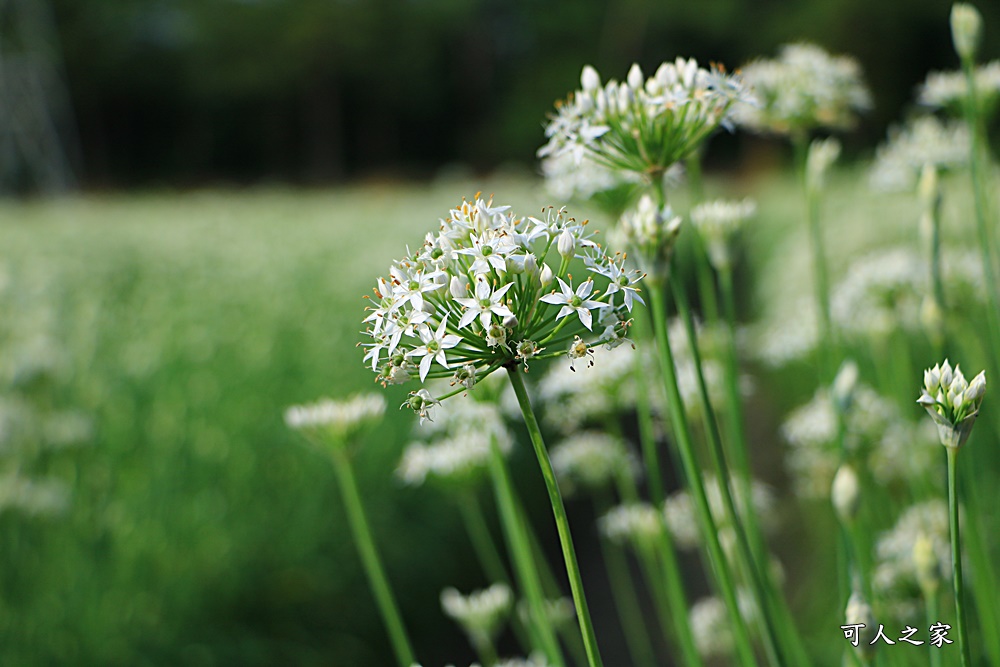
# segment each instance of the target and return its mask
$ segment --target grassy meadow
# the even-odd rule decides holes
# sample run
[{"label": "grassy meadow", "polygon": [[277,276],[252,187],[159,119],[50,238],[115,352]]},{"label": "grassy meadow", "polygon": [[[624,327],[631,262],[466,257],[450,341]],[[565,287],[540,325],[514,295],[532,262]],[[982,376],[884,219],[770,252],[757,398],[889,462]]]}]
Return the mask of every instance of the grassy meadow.
[{"label": "grassy meadow", "polygon": [[[254,665],[373,666],[391,664],[391,653],[349,535],[329,462],[283,425],[283,410],[290,404],[377,388],[358,348],[365,294],[407,245],[415,249],[449,209],[481,189],[526,215],[551,202],[536,179],[515,175],[484,180],[454,179],[421,184],[379,183],[326,191],[273,189],[79,196],[62,199],[0,202],[0,474],[61,483],[64,502],[10,501],[0,514],[0,642],[5,664],[33,666]],[[390,409],[355,460],[368,512],[412,636],[425,665],[466,664],[474,657],[458,630],[441,612],[437,595],[448,584],[466,590],[486,586],[451,500],[434,490],[405,488],[393,474],[414,422],[412,412],[396,410],[409,387],[385,389]],[[822,535],[838,527],[827,505],[793,502],[779,425],[788,412],[811,399],[817,376],[810,360],[772,368],[748,354],[744,369],[754,381],[747,405],[751,457],[758,475],[776,490],[781,525],[771,545],[785,564],[787,596],[814,655],[838,665],[843,640],[833,570],[837,555]],[[790,173],[709,180],[709,195],[756,197],[759,214],[745,229],[736,256],[739,313],[748,347],[771,330],[796,326],[795,299],[810,298],[811,270],[801,191]],[[835,169],[822,209],[833,284],[847,277],[851,261],[879,248],[901,243],[919,252],[917,204],[911,194],[879,195],[866,188],[864,168]],[[621,636],[602,627],[608,595],[599,567],[595,527],[586,505],[569,504],[607,665],[623,665]],[[907,387],[897,377],[876,375],[877,348],[855,347],[862,374],[914,421],[920,419],[918,370]],[[1000,456],[986,445],[995,433],[997,394],[991,391],[982,412],[994,413],[969,445],[965,471],[985,490],[995,483]],[[966,180],[945,181],[944,244],[967,247],[974,236]],[[40,423],[69,411],[83,422],[75,438],[6,437],[18,423]],[[520,442],[511,460],[526,499],[545,497],[530,450]],[[913,370],[938,362],[924,341],[905,345]],[[997,556],[997,516],[979,514],[987,552]],[[536,512],[535,527],[554,554],[557,548],[548,510]],[[570,210],[600,228],[609,225],[597,210]],[[979,370],[985,357],[971,345],[968,366]],[[683,242],[677,253],[681,272],[687,262]],[[683,192],[671,200],[683,211]]]}]

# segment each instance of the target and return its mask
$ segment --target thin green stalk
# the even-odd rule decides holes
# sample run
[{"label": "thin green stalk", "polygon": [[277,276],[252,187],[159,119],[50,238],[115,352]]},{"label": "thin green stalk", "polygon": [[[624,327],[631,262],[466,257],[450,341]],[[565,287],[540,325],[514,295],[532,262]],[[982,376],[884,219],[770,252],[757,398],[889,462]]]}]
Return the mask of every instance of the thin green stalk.
[{"label": "thin green stalk", "polygon": [[599,652],[573,544],[565,508],[555,475],[519,369],[515,364],[507,367],[510,380],[522,412],[523,417],[536,454],[552,507],[569,579],[579,624],[590,667],[597,667],[603,665]]},{"label": "thin green stalk", "polygon": [[344,504],[352,534],[367,577],[390,638],[390,642],[400,667],[411,667],[415,662],[414,653],[403,623],[402,618],[377,551],[363,508],[361,497],[356,483],[348,453],[344,447],[334,447],[330,449]]},{"label": "thin green stalk", "polygon": [[526,531],[517,508],[513,487],[502,453],[494,440],[491,446],[490,469],[502,525],[520,587],[527,601],[533,622],[526,624],[535,644],[546,656],[547,660],[557,667],[565,667],[565,662],[548,615],[545,610],[543,593],[539,575]]},{"label": "thin green stalk", "polygon": [[[938,596],[936,591],[932,592],[929,591],[924,593],[926,612],[926,617],[927,627],[934,625],[940,621]],[[941,650],[928,642],[927,646],[930,658],[930,667],[942,667]]]},{"label": "thin green stalk", "polygon": [[820,360],[820,384],[827,385],[832,381],[835,371],[834,336],[830,308],[829,281],[824,241],[819,216],[819,194],[808,184],[807,166],[809,146],[807,134],[800,133],[793,136],[793,143],[796,159],[796,165],[806,197],[806,211],[810,242],[813,258],[814,281],[820,338],[819,352]]},{"label": "thin green stalk", "polygon": [[[701,665],[701,659],[695,644],[689,616],[689,607],[675,547],[669,531],[663,530],[654,552],[649,549],[638,549],[643,570],[651,587],[652,593],[665,634],[675,636],[686,665]],[[639,498],[633,482],[627,473],[618,475],[617,484],[619,494],[626,503],[638,503]],[[662,500],[655,506],[663,507]]]},{"label": "thin green stalk", "polygon": [[665,492],[663,487],[662,472],[660,465],[649,393],[646,381],[642,355],[636,353],[635,358],[634,379],[636,384],[637,400],[637,411],[641,450],[646,471],[647,485],[652,503],[657,506],[662,506],[665,499]]},{"label": "thin green stalk", "polygon": [[965,114],[971,136],[970,170],[974,194],[976,220],[988,300],[987,317],[994,362],[1000,365],[1000,285],[998,285],[994,262],[994,253],[990,222],[988,216],[987,188],[985,183],[987,172],[984,158],[986,154],[986,144],[985,135],[980,114],[975,75],[975,64],[971,58],[962,58],[962,67],[966,80],[968,92],[965,107]]},{"label": "thin green stalk", "polygon": [[[997,608],[1000,589],[993,568],[993,562],[983,536],[992,534],[984,528],[983,515],[979,510],[979,487],[974,483],[963,483],[967,518],[980,529],[969,529],[965,535],[967,550],[973,569],[973,575],[977,585],[972,588],[981,628],[1000,628],[1000,615]],[[1000,665],[1000,632],[981,632],[980,634],[991,664],[995,666]],[[973,482],[971,466],[965,466],[965,482]]]},{"label": "thin green stalk", "polygon": [[[655,652],[649,636],[642,610],[636,592],[636,587],[629,569],[624,550],[619,546],[602,537],[599,541],[620,624],[633,665],[637,667],[653,667],[656,663]],[[602,516],[613,506],[608,494],[604,494],[603,501],[594,500],[595,516]]]},{"label": "thin green stalk", "polygon": [[748,630],[738,604],[734,582],[719,540],[716,524],[711,514],[700,469],[695,458],[690,430],[677,383],[674,361],[666,329],[666,316],[663,291],[657,282],[646,280],[653,312],[652,322],[658,349],[658,355],[668,400],[668,406],[678,449],[686,477],[695,503],[697,519],[708,550],[709,558],[732,624],[736,650],[740,663],[744,665],[757,665]]},{"label": "thin green stalk", "polygon": [[[699,394],[705,428],[708,437],[710,457],[716,472],[720,494],[726,516],[736,536],[736,560],[746,574],[750,588],[762,616],[761,636],[769,662],[774,665],[781,665],[782,661],[775,634],[777,626],[772,601],[776,597],[767,590],[761,573],[763,566],[756,563],[742,519],[733,498],[729,471],[714,410],[708,394],[692,316],[682,287],[673,282],[673,292],[678,311],[687,333],[698,384]],[[752,504],[746,508],[748,514],[753,512]]]},{"label": "thin green stalk", "polygon": [[467,533],[486,576],[493,582],[499,582],[510,585],[510,578],[500,556],[495,543],[487,528],[482,508],[474,491],[470,490],[455,498]]},{"label": "thin green stalk", "polygon": [[971,663],[964,599],[964,586],[962,570],[962,555],[959,516],[959,504],[957,494],[957,459],[958,449],[949,447],[947,451],[948,457],[948,496],[951,530],[950,529],[954,587],[959,645],[961,653],[961,667],[970,667]]}]

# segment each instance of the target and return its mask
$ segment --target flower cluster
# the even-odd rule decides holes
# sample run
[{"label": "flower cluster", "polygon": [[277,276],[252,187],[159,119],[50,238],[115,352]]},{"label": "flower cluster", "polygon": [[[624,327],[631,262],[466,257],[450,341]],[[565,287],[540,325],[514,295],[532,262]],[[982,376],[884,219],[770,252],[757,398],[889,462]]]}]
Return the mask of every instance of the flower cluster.
[{"label": "flower cluster", "polygon": [[705,202],[695,207],[690,214],[691,221],[704,241],[710,262],[718,270],[728,270],[732,264],[729,242],[731,238],[747,219],[751,218],[756,212],[756,202],[750,199],[739,201],[727,201],[721,200]]},{"label": "flower cluster", "polygon": [[579,488],[586,490],[600,489],[614,483],[622,474],[634,477],[638,474],[637,464],[622,441],[609,435],[598,432],[582,432],[570,436],[552,449],[551,460],[561,488],[566,495],[571,495]]},{"label": "flower cluster", "polygon": [[946,502],[940,498],[909,506],[900,516],[893,528],[881,534],[876,543],[876,561],[872,579],[873,587],[898,615],[904,615],[908,607],[919,607],[914,599],[923,591],[932,594],[942,581],[946,581],[951,570],[948,509]]},{"label": "flower cluster", "polygon": [[397,469],[397,475],[406,485],[419,486],[429,480],[459,486],[473,484],[481,478],[489,463],[494,444],[503,455],[509,453],[513,445],[513,439],[504,422],[497,403],[470,400],[450,403],[434,422],[427,422],[420,427],[421,434],[433,437],[430,443],[414,442],[406,447]]},{"label": "flower cluster", "polygon": [[[702,544],[701,532],[698,526],[693,498],[688,491],[682,490],[671,495],[665,502],[663,510],[666,524],[678,546],[682,548],[696,548]],[[720,536],[720,541],[727,550],[733,548],[736,542],[735,529],[729,521],[726,512],[722,489],[717,477],[707,474],[704,479],[705,490],[712,516]],[[751,480],[750,497],[753,506],[749,510],[755,513],[765,530],[773,529],[776,525],[775,516],[776,500],[771,488],[756,480]],[[749,511],[745,504],[746,492],[744,479],[733,477],[729,484],[737,510],[742,516]]]},{"label": "flower cluster", "polygon": [[940,170],[962,167],[969,161],[971,139],[966,124],[956,122],[944,123],[933,116],[921,116],[904,127],[891,129],[888,141],[877,149],[876,158],[869,177],[872,186],[880,190],[912,190],[916,185],[920,174],[925,165],[930,165]]},{"label": "flower cluster", "polygon": [[646,194],[641,197],[634,207],[623,214],[614,232],[614,239],[616,243],[634,252],[635,257],[641,268],[653,280],[664,280],[669,274],[674,247],[680,232],[682,218],[675,215],[670,207],[659,207],[650,195]]},{"label": "flower cluster", "polygon": [[382,396],[370,393],[357,395],[343,401],[335,401],[327,397],[311,404],[290,406],[285,413],[285,422],[288,427],[309,434],[328,437],[339,443],[345,443],[365,427],[377,421],[384,413],[386,405],[385,400]]},{"label": "flower cluster", "polygon": [[[626,341],[630,313],[636,302],[643,303],[637,284],[643,274],[624,268],[624,256],[607,254],[588,231],[586,222],[578,222],[563,209],[545,208],[541,217],[516,218],[508,208],[477,197],[452,210],[436,233],[428,233],[422,248],[390,266],[389,278],[378,278],[373,306],[369,310],[365,360],[385,385],[404,383],[416,375],[422,382],[430,378],[449,378],[458,389],[469,388],[501,366],[527,365],[534,358],[566,355],[573,361],[593,361],[593,348],[583,336],[612,347]],[[413,393],[407,403],[425,420],[436,401],[425,388]],[[573,260],[582,260],[586,269],[583,280],[568,273]]]},{"label": "flower cluster", "polygon": [[726,125],[735,104],[748,98],[739,77],[728,75],[716,65],[708,69],[699,67],[696,61],[679,58],[674,62],[662,64],[652,77],[646,78],[638,65],[633,65],[623,83],[613,79],[602,85],[600,75],[592,66],[583,67],[580,88],[558,105],[545,131],[548,141],[537,153],[542,158],[570,153],[579,164],[586,157],[609,168],[657,177],[690,154],[721,125]]},{"label": "flower cluster", "polygon": [[870,94],[863,82],[859,65],[852,57],[832,56],[819,47],[811,44],[790,44],[783,47],[778,58],[758,60],[742,67],[743,79],[756,97],[756,104],[744,105],[737,109],[736,123],[753,131],[786,135],[805,133],[816,128],[846,129],[854,125],[856,112],[871,108]]},{"label": "flower cluster", "polygon": [[477,645],[481,642],[492,642],[505,623],[513,607],[513,593],[507,584],[497,583],[486,589],[476,591],[466,596],[453,588],[447,588],[442,591],[440,598],[443,611],[460,625],[469,636],[473,643]]},{"label": "flower cluster", "polygon": [[925,371],[924,376],[924,386],[920,397],[917,402],[924,406],[938,427],[941,444],[951,448],[959,448],[967,439],[978,415],[986,387],[985,371],[981,371],[971,382],[967,381],[957,364],[953,370],[947,359],[945,362]]},{"label": "flower cluster", "polygon": [[[944,108],[956,115],[961,115],[963,106],[968,96],[968,83],[964,73],[959,70],[930,72],[925,81],[918,89],[918,99],[919,103],[932,108]],[[987,119],[991,117],[1000,99],[1000,59],[976,67],[974,71],[975,92],[982,116]]]}]

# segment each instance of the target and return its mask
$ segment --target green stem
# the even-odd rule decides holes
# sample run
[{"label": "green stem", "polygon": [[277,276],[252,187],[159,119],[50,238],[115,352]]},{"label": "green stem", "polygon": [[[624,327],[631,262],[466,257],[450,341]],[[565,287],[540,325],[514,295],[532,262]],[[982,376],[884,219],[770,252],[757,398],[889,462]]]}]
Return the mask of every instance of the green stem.
[{"label": "green stem", "polygon": [[[940,622],[938,596],[936,591],[925,591],[924,595],[925,599],[927,627],[929,627]],[[930,667],[942,667],[941,650],[928,642],[927,644],[930,657]]]},{"label": "green stem", "polygon": [[968,92],[965,108],[965,114],[971,136],[970,168],[974,194],[976,220],[988,300],[987,317],[994,362],[1000,365],[1000,285],[998,285],[993,256],[993,245],[988,212],[989,208],[985,182],[987,175],[984,157],[986,153],[985,133],[982,125],[977,94],[974,62],[969,58],[962,58],[962,66],[967,84]]},{"label": "green stem", "polygon": [[477,556],[486,576],[493,582],[500,582],[510,585],[510,579],[493,539],[488,530],[482,508],[474,491],[470,490],[456,498],[463,522]]},{"label": "green stem", "polygon": [[[973,571],[974,580],[978,583],[973,588],[973,595],[981,628],[1000,628],[1000,616],[997,609],[998,595],[996,591],[1000,591],[993,568],[993,562],[988,546],[983,537],[991,534],[983,520],[984,515],[980,510],[979,490],[985,486],[972,483],[974,479],[969,466],[966,466],[963,486],[965,499],[966,515],[975,527],[965,532],[965,541]],[[1000,665],[1000,632],[982,632],[981,637],[991,664],[995,666]]]},{"label": "green stem", "polygon": [[[741,514],[737,509],[733,496],[729,471],[714,410],[709,397],[703,371],[703,367],[692,316],[684,289],[674,281],[673,292],[679,314],[686,330],[697,380],[702,413],[709,444],[710,457],[716,472],[718,485],[725,515],[736,535],[737,559],[742,570],[748,575],[747,579],[762,617],[761,635],[769,661],[774,665],[782,664],[775,633],[777,626],[771,602],[776,596],[768,593],[761,571],[764,565],[756,563],[746,532]],[[746,507],[747,515],[753,512],[752,504]]]},{"label": "green stem", "polygon": [[702,476],[693,451],[693,444],[685,411],[678,387],[673,357],[666,329],[666,316],[663,291],[657,281],[647,281],[653,313],[652,322],[659,353],[658,355],[668,400],[668,406],[678,449],[688,484],[695,502],[697,519],[708,551],[709,558],[732,624],[736,649],[741,665],[757,665],[747,626],[739,607],[732,575],[719,541],[718,530],[710,510]]},{"label": "green stem", "polygon": [[962,570],[962,555],[959,516],[959,504],[957,494],[957,459],[958,449],[949,447],[947,451],[948,457],[948,497],[951,528],[950,532],[953,570],[953,576],[959,646],[961,653],[961,667],[969,667],[971,663],[964,600],[964,586]]},{"label": "green stem", "polygon": [[555,667],[566,667],[553,627],[545,608],[540,578],[527,533],[518,511],[513,488],[502,452],[495,441],[491,445],[490,470],[494,485],[500,517],[519,584],[529,606],[532,622],[526,624],[535,644]]},{"label": "green stem", "polygon": [[415,663],[414,654],[397,605],[375,545],[363,508],[362,502],[346,448],[342,446],[331,447],[334,466],[352,534],[367,577],[390,638],[390,641],[400,667],[410,667]]},{"label": "green stem", "polygon": [[597,667],[603,665],[599,652],[573,544],[565,508],[555,475],[519,369],[515,364],[507,367],[510,380],[519,404],[535,451],[550,500],[564,557],[577,616],[586,651],[589,667]]},{"label": "green stem", "polygon": [[[621,547],[602,537],[599,541],[621,627],[632,662],[637,667],[653,667],[656,663],[655,653],[648,632],[624,551]],[[602,501],[594,501],[595,515],[602,516],[610,509],[612,503],[606,492]]]}]

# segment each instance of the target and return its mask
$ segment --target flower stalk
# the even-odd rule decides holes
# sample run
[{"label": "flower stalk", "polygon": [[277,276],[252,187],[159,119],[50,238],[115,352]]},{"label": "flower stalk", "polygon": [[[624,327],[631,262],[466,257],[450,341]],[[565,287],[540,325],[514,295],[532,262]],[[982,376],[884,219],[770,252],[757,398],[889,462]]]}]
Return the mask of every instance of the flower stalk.
[{"label": "flower stalk", "polygon": [[410,667],[415,663],[414,653],[396,601],[386,575],[367,521],[347,450],[341,446],[333,446],[331,450],[334,467],[353,538],[384,623],[388,632],[391,644],[400,667]]},{"label": "flower stalk", "polygon": [[528,396],[521,372],[515,364],[507,367],[509,379],[518,401],[545,483],[556,524],[581,633],[590,667],[599,667],[603,664],[599,651],[573,543],[566,511],[551,462]]}]

